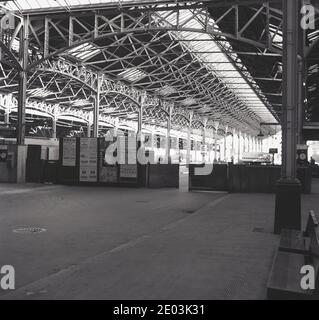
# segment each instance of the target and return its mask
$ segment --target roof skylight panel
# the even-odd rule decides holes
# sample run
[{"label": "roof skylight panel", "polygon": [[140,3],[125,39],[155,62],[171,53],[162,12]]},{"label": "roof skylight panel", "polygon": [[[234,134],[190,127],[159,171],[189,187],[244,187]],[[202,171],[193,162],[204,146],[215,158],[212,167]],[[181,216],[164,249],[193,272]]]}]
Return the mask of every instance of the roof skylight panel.
[{"label": "roof skylight panel", "polygon": [[85,43],[69,50],[69,53],[73,56],[78,59],[83,60],[90,58],[97,54],[101,52],[101,50],[97,48],[93,45],[89,43]]},{"label": "roof skylight panel", "polygon": [[122,72],[118,74],[118,76],[130,82],[133,82],[138,81],[146,77],[148,75],[139,69],[135,68],[129,68],[131,69],[127,69]]}]

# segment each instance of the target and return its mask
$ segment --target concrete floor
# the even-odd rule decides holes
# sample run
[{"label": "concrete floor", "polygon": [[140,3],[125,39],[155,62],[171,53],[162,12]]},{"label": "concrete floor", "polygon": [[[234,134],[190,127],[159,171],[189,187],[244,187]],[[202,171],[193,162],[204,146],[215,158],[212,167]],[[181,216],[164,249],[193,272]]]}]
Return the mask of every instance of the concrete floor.
[{"label": "concrete floor", "polygon": [[[274,195],[264,194],[235,194],[200,192],[187,193],[174,189],[162,189],[158,190],[36,185],[15,186],[2,184],[0,188],[0,265],[12,264],[16,271],[16,291],[0,291],[0,299],[265,299],[268,274],[279,237],[273,234]],[[314,194],[303,196],[303,213],[305,222],[308,209],[316,209],[319,205],[319,181],[314,181]],[[44,233],[23,234],[12,232],[15,228],[38,227],[47,229]]]}]

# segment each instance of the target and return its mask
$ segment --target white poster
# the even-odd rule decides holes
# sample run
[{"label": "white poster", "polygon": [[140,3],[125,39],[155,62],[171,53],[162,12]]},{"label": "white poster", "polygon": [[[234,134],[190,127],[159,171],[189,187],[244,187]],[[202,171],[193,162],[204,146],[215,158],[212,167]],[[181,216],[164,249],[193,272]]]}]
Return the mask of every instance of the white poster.
[{"label": "white poster", "polygon": [[95,167],[97,167],[97,139],[95,138],[81,138],[80,141],[80,167],[90,166]]},{"label": "white poster", "polygon": [[91,167],[81,167],[80,170],[80,181],[83,182],[97,182],[97,168]]},{"label": "white poster", "polygon": [[76,164],[76,138],[64,138],[63,141],[63,152],[62,165],[65,166],[75,166]]},{"label": "white poster", "polygon": [[120,177],[123,178],[137,178],[137,165],[135,164],[127,164],[125,165],[120,165]]},{"label": "white poster", "polygon": [[98,142],[97,138],[81,138],[80,141],[80,182],[97,182],[97,142]]}]

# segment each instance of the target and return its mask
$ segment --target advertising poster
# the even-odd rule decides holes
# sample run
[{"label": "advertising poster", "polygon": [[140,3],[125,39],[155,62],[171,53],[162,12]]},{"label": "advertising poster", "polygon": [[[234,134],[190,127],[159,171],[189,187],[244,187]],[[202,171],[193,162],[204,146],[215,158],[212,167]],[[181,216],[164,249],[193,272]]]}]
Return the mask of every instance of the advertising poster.
[{"label": "advertising poster", "polygon": [[123,178],[137,178],[137,165],[135,164],[127,164],[125,165],[120,165],[120,177]]},{"label": "advertising poster", "polygon": [[97,182],[97,168],[93,167],[81,167],[80,170],[80,181],[83,182]]},{"label": "advertising poster", "polygon": [[80,176],[79,178],[80,182],[97,182],[97,144],[98,140],[95,138],[81,138],[80,141]]},{"label": "advertising poster", "polygon": [[91,166],[96,167],[97,165],[97,139],[95,138],[81,138],[80,141],[80,167]]},{"label": "advertising poster", "polygon": [[75,166],[76,164],[76,138],[64,138],[63,141],[63,152],[62,165],[65,166]]}]

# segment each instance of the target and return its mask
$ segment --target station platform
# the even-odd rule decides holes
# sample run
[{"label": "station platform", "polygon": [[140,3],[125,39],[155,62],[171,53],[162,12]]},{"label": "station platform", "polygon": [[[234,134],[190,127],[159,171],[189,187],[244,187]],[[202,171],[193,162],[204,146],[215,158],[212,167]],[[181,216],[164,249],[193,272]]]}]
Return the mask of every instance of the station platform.
[{"label": "station platform", "polygon": [[[22,186],[0,184],[0,265],[10,264],[16,268],[16,291],[0,291],[0,299],[208,299],[266,299],[266,284],[274,254],[280,237],[273,234],[274,206],[274,194],[231,194],[219,192],[186,192],[182,189],[147,189],[57,186],[28,184]],[[313,194],[302,195],[303,225],[310,209],[319,210],[319,179],[313,179]],[[43,228],[42,232],[13,232],[22,228]]]}]

